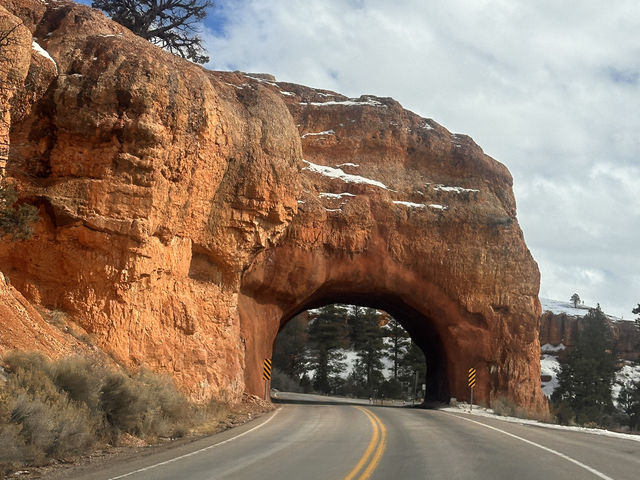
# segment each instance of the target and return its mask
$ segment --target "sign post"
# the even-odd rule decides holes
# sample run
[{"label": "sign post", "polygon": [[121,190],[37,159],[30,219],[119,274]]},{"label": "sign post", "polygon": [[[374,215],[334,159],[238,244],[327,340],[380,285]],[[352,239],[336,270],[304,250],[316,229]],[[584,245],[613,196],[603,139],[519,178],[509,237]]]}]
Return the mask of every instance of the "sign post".
[{"label": "sign post", "polygon": [[265,401],[268,401],[269,397],[269,390],[268,388],[271,377],[272,364],[271,359],[264,359],[263,366],[263,378],[265,382]]},{"label": "sign post", "polygon": [[468,385],[470,389],[470,412],[472,411],[473,401],[473,390],[475,386],[476,382],[476,372],[475,368],[469,368],[468,373]]}]

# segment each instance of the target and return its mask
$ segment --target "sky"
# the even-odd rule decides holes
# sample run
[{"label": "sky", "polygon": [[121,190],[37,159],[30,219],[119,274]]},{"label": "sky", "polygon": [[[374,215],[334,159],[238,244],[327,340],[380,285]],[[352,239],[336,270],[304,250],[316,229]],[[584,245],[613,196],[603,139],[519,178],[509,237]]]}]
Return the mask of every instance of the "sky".
[{"label": "sky", "polygon": [[591,0],[552,0],[216,0],[203,26],[203,35],[211,60],[208,69],[272,73],[277,79],[335,91],[353,97],[368,94],[394,97],[407,109],[434,120],[453,132],[470,135],[489,155],[506,165],[513,176],[519,221],[527,243],[541,270],[541,297],[568,301],[575,292],[589,305],[600,303],[605,312],[627,319],[636,317],[630,312],[640,301],[640,34],[640,3],[636,0],[595,1]]}]

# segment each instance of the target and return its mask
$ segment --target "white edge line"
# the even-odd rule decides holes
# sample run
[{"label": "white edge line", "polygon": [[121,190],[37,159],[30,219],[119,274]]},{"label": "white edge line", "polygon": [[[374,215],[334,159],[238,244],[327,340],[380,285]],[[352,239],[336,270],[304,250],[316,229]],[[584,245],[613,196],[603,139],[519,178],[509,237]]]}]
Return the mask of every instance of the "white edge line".
[{"label": "white edge line", "polygon": [[270,422],[278,414],[282,407],[279,407],[272,416],[262,423],[246,431],[226,440],[220,442],[200,449],[171,459],[166,461],[161,462],[121,475],[109,478],[108,480],[115,480],[123,478],[159,467],[200,453],[230,442],[250,433],[262,427]]},{"label": "white edge line", "polygon": [[593,468],[574,459],[562,453],[516,435],[492,426],[461,416],[446,412],[441,412],[447,415],[451,416],[477,424],[489,429],[499,432],[503,434],[517,439],[523,442],[541,449],[564,459],[588,471],[598,477],[604,480],[614,480],[613,478],[606,475]]}]

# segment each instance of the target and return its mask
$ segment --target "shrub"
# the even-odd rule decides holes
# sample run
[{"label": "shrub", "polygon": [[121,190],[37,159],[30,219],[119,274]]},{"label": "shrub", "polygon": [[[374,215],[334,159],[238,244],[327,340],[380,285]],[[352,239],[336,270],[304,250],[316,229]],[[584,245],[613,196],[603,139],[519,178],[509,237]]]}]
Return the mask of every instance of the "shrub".
[{"label": "shrub", "polygon": [[135,434],[141,434],[141,423],[142,415],[145,409],[144,401],[134,385],[131,379],[120,373],[111,373],[105,378],[100,391],[100,406],[105,415],[106,420],[115,430]]},{"label": "shrub", "polygon": [[147,408],[144,415],[143,431],[144,435],[171,437],[183,436],[189,430],[193,410],[188,400],[183,393],[178,390],[170,376],[156,374],[143,370],[133,378],[142,390]]},{"label": "shrub", "polygon": [[99,395],[103,374],[100,372],[85,359],[81,357],[71,357],[59,360],[52,365],[49,370],[53,381],[57,387],[66,392],[72,400],[86,404],[94,412],[98,411]]},{"label": "shrub", "polygon": [[302,388],[297,380],[289,376],[278,368],[273,368],[271,379],[271,387],[278,390],[289,392],[295,392],[299,393],[302,392]]},{"label": "shrub", "polygon": [[12,470],[19,468],[27,458],[25,441],[20,437],[20,426],[15,424],[10,424],[3,421],[0,425],[0,476],[4,477],[8,473]]},{"label": "shrub", "polygon": [[81,357],[71,357],[51,362],[37,353],[11,353],[4,358],[7,379],[0,391],[0,476],[25,464],[43,464],[51,458],[62,458],[84,453],[99,441],[118,442],[121,434],[131,434],[152,442],[159,437],[178,437],[188,433],[197,422],[202,432],[213,431],[229,413],[228,406],[214,400],[205,406],[196,408],[177,388],[170,377],[143,370],[134,375],[101,369]]},{"label": "shrub", "polygon": [[521,407],[511,400],[505,397],[497,397],[492,403],[492,408],[495,414],[501,416],[507,416],[519,418],[528,418],[527,411]]},{"label": "shrub", "polygon": [[149,438],[183,436],[189,429],[192,413],[192,409],[188,400],[176,387],[169,377],[153,374],[147,371],[142,371],[132,378],[118,373],[108,375],[104,380],[100,393],[100,404],[108,423],[116,430]]},{"label": "shrub", "polygon": [[96,442],[96,422],[86,405],[71,401],[66,392],[58,389],[49,376],[49,363],[39,355],[14,354],[5,358],[11,374],[2,392],[2,442],[12,442],[13,447],[3,450],[2,464],[4,469],[25,462],[33,464],[41,464],[49,457],[64,457],[90,448]]}]

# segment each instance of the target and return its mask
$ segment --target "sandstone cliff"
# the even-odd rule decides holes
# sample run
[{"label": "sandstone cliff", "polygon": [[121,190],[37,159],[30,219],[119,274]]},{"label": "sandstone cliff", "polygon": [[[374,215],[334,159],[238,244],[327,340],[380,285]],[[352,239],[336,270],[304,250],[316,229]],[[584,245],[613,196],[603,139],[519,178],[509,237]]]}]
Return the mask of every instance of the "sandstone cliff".
[{"label": "sandstone cliff", "polygon": [[[567,348],[561,351],[563,357],[571,351],[575,344],[578,333],[582,328],[582,317],[547,311],[541,316],[540,335],[540,343],[556,346],[562,344]],[[613,341],[613,349],[619,360],[628,361],[640,361],[640,330],[633,321],[617,321],[609,320]]]},{"label": "sandstone cliff", "polygon": [[65,311],[103,347],[129,366],[144,365],[170,372],[196,400],[215,395],[237,400],[243,391],[262,392],[261,363],[270,354],[278,329],[298,312],[330,301],[352,302],[384,308],[401,321],[426,352],[429,362],[428,393],[438,399],[467,398],[466,372],[472,366],[478,370],[477,399],[489,402],[497,396],[507,396],[530,409],[546,408],[540,387],[538,269],[527,248],[517,222],[511,175],[503,165],[487,156],[468,136],[452,134],[434,121],[408,112],[392,99],[364,96],[353,100],[333,92],[276,82],[271,77],[209,71],[159,50],[90,8],[63,1],[12,0],[0,8],[3,25],[19,25],[10,51],[11,73],[3,72],[3,135],[10,143],[7,174],[17,181],[24,200],[39,206],[42,219],[32,240],[0,247],[0,269],[11,276],[12,283],[33,303]]}]

